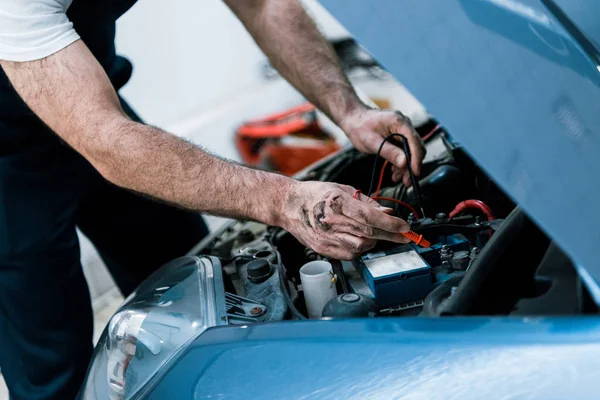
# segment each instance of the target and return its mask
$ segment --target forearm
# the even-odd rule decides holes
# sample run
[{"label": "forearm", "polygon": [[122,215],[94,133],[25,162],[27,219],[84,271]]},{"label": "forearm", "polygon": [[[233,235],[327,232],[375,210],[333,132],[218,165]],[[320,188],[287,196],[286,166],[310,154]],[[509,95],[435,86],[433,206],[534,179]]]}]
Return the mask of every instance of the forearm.
[{"label": "forearm", "polygon": [[34,112],[55,132],[72,147],[86,158],[108,180],[118,185],[191,209],[227,216],[252,219],[275,225],[280,225],[279,219],[286,193],[295,183],[290,179],[266,172],[253,170],[214,157],[196,146],[159,129],[131,121],[121,109],[118,98],[105,73],[82,42],[78,41],[57,53],[42,60],[23,63],[0,62],[15,88]]},{"label": "forearm", "polygon": [[239,0],[225,0],[244,24],[261,48],[270,59],[274,67],[311,102],[324,112],[335,122],[339,124],[340,120],[356,109],[365,107],[358,97],[343,71],[333,50],[320,33],[315,24],[297,0],[261,0],[257,1]]},{"label": "forearm", "polygon": [[[207,153],[197,146],[159,129],[124,119],[115,124],[106,126],[118,134],[95,135],[96,139],[89,137],[86,142],[88,159],[93,160],[94,166],[110,181],[120,186],[191,209],[223,216],[256,220],[273,225],[280,225],[280,218],[287,193],[291,190],[295,182],[288,178],[263,171],[255,170],[224,160]],[[119,137],[118,141],[106,141],[101,138]]]}]

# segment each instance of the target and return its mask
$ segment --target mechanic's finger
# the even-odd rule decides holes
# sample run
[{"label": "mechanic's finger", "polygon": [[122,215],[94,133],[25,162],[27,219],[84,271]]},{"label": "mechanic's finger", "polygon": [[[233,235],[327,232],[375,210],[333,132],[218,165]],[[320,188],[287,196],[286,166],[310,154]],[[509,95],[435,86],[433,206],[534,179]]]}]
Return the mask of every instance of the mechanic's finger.
[{"label": "mechanic's finger", "polygon": [[406,169],[402,169],[395,166],[393,166],[392,169],[392,181],[395,182],[400,182],[403,176]]},{"label": "mechanic's finger", "polygon": [[405,171],[402,177],[403,184],[407,187],[413,186],[412,185],[412,181],[410,177],[410,173],[407,171]]},{"label": "mechanic's finger", "polygon": [[351,219],[347,219],[333,225],[336,232],[344,233],[359,237],[375,240],[384,240],[399,243],[407,243],[411,241],[400,233],[394,233],[386,231],[366,225],[363,225]]},{"label": "mechanic's finger", "polygon": [[[406,165],[406,161],[401,141],[397,141],[397,137],[392,137],[384,143],[380,153],[380,156],[389,161],[393,165],[400,167]],[[369,153],[377,154],[384,140],[380,133],[373,132],[371,135],[365,136],[364,146]]]},{"label": "mechanic's finger", "polygon": [[420,176],[422,163],[425,156],[426,151],[421,140],[419,136],[416,133],[408,136],[408,140],[411,153],[411,167],[413,172],[416,176]]},{"label": "mechanic's finger", "polygon": [[353,195],[356,191],[357,189],[351,186],[342,184],[338,184],[337,186],[342,190],[347,193],[351,195]]},{"label": "mechanic's finger", "polygon": [[373,207],[360,202],[349,202],[342,210],[343,214],[361,224],[368,225],[372,227],[381,229],[389,232],[396,233],[406,232],[410,229],[408,224],[401,219],[387,214]]},{"label": "mechanic's finger", "polygon": [[347,250],[338,246],[330,245],[332,246],[328,246],[326,250],[318,253],[319,254],[325,256],[329,258],[340,260],[344,260],[348,261],[353,260],[359,256],[358,254],[354,254]]},{"label": "mechanic's finger", "polygon": [[[401,148],[402,144],[397,142],[393,139],[389,139],[384,145],[380,153],[380,156],[389,161],[391,164],[400,168],[406,168],[406,157],[403,150]],[[378,149],[382,142],[380,141],[377,148]]]},{"label": "mechanic's finger", "polygon": [[359,194],[356,199],[364,203],[371,205],[375,207],[380,207],[379,203],[368,196],[362,193],[359,193]]},{"label": "mechanic's finger", "polygon": [[376,209],[385,213],[386,214],[391,215],[393,212],[393,208],[383,206],[379,205],[376,208]]},{"label": "mechanic's finger", "polygon": [[347,233],[339,233],[335,235],[335,239],[337,243],[337,245],[350,252],[354,254],[360,254],[366,251],[372,249],[376,245],[377,241],[372,239],[369,239],[352,235]]},{"label": "mechanic's finger", "polygon": [[356,190],[354,187],[346,185],[338,185],[342,190],[353,197],[353,199],[359,200],[359,201],[376,207],[380,207],[379,203],[368,196],[361,192]]},{"label": "mechanic's finger", "polygon": [[370,197],[361,192],[357,193],[356,189],[350,186],[346,185],[339,185],[341,189],[347,193],[352,195],[354,200],[355,199],[372,206],[381,211],[389,214],[394,210],[390,208],[382,206],[376,201]]}]

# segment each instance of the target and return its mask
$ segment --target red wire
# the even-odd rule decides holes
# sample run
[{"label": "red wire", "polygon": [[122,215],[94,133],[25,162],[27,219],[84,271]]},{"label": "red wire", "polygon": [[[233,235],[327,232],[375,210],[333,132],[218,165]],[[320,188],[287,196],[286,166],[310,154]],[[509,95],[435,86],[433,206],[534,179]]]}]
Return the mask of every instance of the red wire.
[{"label": "red wire", "polygon": [[411,211],[414,215],[416,219],[419,219],[419,216],[416,210],[409,204],[400,200],[398,200],[393,198],[385,197],[380,197],[374,196],[376,197],[372,197],[372,199],[377,201],[380,200],[396,203],[405,207]]},{"label": "red wire", "polygon": [[430,138],[433,134],[437,132],[437,131],[440,127],[440,125],[438,123],[431,131],[422,137],[423,142],[424,141]]},{"label": "red wire", "polygon": [[450,220],[457,215],[470,208],[474,208],[480,210],[483,214],[487,216],[489,222],[495,219],[492,209],[487,205],[483,202],[479,200],[472,199],[470,200],[466,200],[459,203],[457,205],[454,209],[449,215]]},{"label": "red wire", "polygon": [[386,160],[383,165],[381,170],[379,179],[378,184],[376,190],[374,194],[374,197],[377,197],[381,188],[385,170],[390,161]]}]

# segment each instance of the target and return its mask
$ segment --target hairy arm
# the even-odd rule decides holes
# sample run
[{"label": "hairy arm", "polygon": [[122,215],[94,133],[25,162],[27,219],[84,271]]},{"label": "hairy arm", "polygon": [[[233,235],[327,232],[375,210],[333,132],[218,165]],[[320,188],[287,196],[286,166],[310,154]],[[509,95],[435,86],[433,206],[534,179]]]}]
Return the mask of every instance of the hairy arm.
[{"label": "hairy arm", "polygon": [[218,158],[207,153],[197,146],[159,129],[130,120],[121,109],[118,98],[107,76],[83,42],[79,40],[62,50],[42,60],[20,63],[1,61],[2,66],[14,87],[32,110],[55,132],[84,157],[108,180],[119,186],[139,192],[188,208],[226,216],[252,219],[279,226],[286,195],[296,183],[285,177],[244,167]]},{"label": "hairy arm", "polygon": [[278,71],[312,103],[324,112],[339,125],[342,119],[349,113],[365,106],[359,99],[340,66],[337,57],[329,44],[323,37],[298,0],[225,0],[225,2],[243,23]]},{"label": "hairy arm", "polygon": [[[425,153],[421,140],[412,127],[409,120],[398,111],[369,109],[359,98],[342,69],[332,48],[320,33],[315,24],[305,11],[299,0],[223,0],[242,22],[277,70],[312,103],[328,115],[337,125],[341,127],[358,150],[372,154],[376,153],[384,138],[391,133],[399,133],[407,138],[411,149],[413,162],[411,166],[415,174],[419,175],[422,161]],[[394,176],[403,177],[405,184],[410,185],[410,176],[406,168],[406,157],[401,149],[391,141],[384,144],[380,155],[397,167]]]}]

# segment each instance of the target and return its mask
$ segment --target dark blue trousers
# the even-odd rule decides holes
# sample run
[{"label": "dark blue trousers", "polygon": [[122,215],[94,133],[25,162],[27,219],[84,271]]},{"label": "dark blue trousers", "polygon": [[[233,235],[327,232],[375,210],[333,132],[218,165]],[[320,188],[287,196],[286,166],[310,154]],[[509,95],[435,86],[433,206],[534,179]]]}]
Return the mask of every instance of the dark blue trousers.
[{"label": "dark blue trousers", "polygon": [[[75,230],[76,226],[94,243],[121,291],[126,296],[146,277],[165,262],[182,255],[208,233],[201,215],[160,203],[117,187],[104,180],[87,161],[61,141],[32,115],[21,118],[0,120],[0,368],[9,388],[11,399],[74,399],[84,377],[92,352],[93,319],[88,288],[82,272],[78,239]],[[124,104],[125,109],[133,116],[133,112]]]}]

